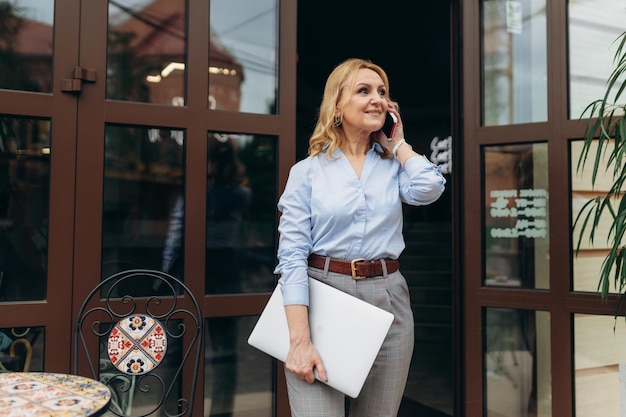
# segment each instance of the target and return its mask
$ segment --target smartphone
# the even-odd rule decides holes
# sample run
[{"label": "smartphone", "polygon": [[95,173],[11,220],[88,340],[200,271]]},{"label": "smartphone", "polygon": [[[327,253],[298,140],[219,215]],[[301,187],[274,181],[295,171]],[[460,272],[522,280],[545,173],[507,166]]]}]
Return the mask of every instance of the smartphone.
[{"label": "smartphone", "polygon": [[383,133],[385,134],[387,138],[392,138],[394,132],[397,125],[397,118],[394,114],[387,112],[385,122],[382,129]]}]

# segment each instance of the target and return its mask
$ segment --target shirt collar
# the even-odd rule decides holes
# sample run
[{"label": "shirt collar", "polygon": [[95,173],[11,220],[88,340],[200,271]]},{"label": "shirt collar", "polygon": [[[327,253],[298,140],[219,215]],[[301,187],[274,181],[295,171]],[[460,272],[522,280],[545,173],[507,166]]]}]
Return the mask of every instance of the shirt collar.
[{"label": "shirt collar", "polygon": [[[372,148],[375,152],[380,153],[384,153],[384,150],[381,145],[377,142],[373,142],[372,147],[369,149],[372,150]],[[322,152],[326,152],[330,146],[330,143],[327,143],[323,146],[322,151]]]},{"label": "shirt collar", "polygon": [[384,153],[384,149],[382,147],[378,142],[374,142],[372,148],[373,149],[378,153]]}]

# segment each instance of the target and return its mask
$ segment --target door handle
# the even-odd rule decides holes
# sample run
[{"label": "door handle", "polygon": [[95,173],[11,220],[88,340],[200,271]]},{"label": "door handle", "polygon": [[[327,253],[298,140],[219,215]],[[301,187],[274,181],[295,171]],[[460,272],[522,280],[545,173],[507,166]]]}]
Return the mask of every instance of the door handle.
[{"label": "door handle", "polygon": [[73,77],[64,79],[61,80],[61,91],[69,93],[78,93],[82,91],[82,86],[83,82],[95,83],[96,79],[96,71],[93,69],[83,68],[79,66],[75,66],[73,73]]}]

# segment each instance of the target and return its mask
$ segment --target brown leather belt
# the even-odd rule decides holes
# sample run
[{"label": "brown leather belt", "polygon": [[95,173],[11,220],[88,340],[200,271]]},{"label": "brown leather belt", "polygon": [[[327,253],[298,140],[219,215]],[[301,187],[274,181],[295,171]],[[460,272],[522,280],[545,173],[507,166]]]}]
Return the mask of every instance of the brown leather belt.
[{"label": "brown leather belt", "polygon": [[[364,259],[356,259],[351,261],[347,261],[331,258],[328,271],[352,276],[355,279],[362,279],[368,277],[380,276],[383,275],[383,268],[380,260],[373,260],[369,261]],[[326,261],[326,257],[313,254],[308,257],[308,266],[324,270]],[[388,258],[384,260],[389,274],[399,270],[399,261]]]}]

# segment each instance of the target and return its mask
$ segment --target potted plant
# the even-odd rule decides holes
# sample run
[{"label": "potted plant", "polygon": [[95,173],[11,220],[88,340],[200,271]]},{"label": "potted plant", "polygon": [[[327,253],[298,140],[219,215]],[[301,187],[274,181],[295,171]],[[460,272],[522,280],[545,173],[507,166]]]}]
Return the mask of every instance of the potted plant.
[{"label": "potted plant", "polygon": [[611,220],[608,236],[609,252],[603,261],[599,277],[598,290],[604,300],[608,297],[612,284],[618,294],[619,301],[616,316],[620,314],[622,305],[626,299],[626,243],[624,239],[626,232],[626,199],[624,187],[626,180],[626,101],[619,102],[626,88],[626,31],[617,38],[618,46],[614,56],[614,68],[608,80],[603,98],[594,101],[585,108],[581,117],[587,115],[589,119],[585,132],[584,143],[578,161],[577,170],[581,171],[587,162],[592,163],[591,178],[592,186],[596,184],[600,170],[608,171],[612,177],[612,184],[606,194],[591,199],[585,203],[574,221],[574,228],[580,227],[576,246],[576,254],[580,249],[582,240],[588,236],[590,242],[593,243],[598,227],[607,214]]}]

